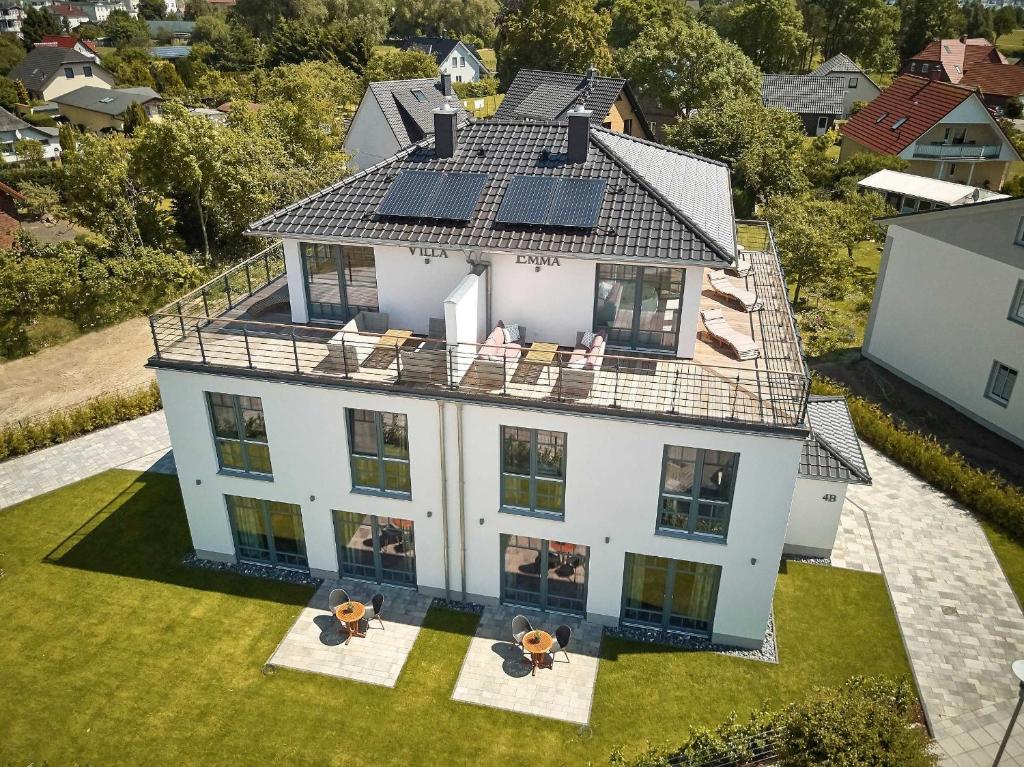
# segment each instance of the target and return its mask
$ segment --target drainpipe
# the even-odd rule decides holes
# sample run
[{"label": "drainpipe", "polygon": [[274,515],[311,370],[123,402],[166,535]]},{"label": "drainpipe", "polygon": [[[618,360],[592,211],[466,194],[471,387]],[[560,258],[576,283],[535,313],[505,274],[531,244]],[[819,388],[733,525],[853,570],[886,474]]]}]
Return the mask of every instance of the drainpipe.
[{"label": "drainpipe", "polygon": [[466,568],[466,536],[464,490],[464,467],[463,442],[462,403],[456,402],[457,426],[458,466],[459,529],[460,537],[460,570],[462,601],[465,602],[467,597]]},{"label": "drainpipe", "polygon": [[439,448],[441,476],[441,503],[444,577],[445,596],[446,600],[450,600],[449,545],[448,517],[447,476],[444,416],[444,402],[438,399],[439,435]]}]

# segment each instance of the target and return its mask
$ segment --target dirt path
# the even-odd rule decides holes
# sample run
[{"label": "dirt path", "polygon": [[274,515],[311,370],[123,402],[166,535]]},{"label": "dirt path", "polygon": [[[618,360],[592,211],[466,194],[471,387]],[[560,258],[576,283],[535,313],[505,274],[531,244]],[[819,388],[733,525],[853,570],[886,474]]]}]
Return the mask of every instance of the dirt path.
[{"label": "dirt path", "polygon": [[153,351],[148,318],[137,318],[109,328],[87,334],[59,346],[44,350],[34,355],[0,365],[0,423],[10,422],[72,405],[104,393],[141,386],[153,379],[153,372],[143,366]]}]

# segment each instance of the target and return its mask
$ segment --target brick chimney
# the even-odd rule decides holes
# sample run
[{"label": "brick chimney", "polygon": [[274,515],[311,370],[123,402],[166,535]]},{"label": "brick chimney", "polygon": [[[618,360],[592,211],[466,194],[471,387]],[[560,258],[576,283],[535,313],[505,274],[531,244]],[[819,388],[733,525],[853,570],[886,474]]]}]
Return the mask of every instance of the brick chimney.
[{"label": "brick chimney", "polygon": [[446,103],[441,107],[433,110],[435,142],[435,156],[440,159],[453,158],[457,144],[457,112],[450,104]]},{"label": "brick chimney", "polygon": [[586,109],[584,105],[578,103],[568,114],[568,162],[573,163],[581,163],[586,162],[589,150],[589,140],[591,111]]}]

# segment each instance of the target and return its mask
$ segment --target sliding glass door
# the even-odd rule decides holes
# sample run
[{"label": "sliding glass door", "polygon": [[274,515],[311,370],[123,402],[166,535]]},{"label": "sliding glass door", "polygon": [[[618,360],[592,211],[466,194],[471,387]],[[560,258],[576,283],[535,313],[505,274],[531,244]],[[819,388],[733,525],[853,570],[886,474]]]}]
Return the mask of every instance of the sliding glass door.
[{"label": "sliding glass door", "polygon": [[707,635],[711,633],[721,571],[720,566],[646,555],[627,554],[625,564],[622,617],[624,621],[661,627],[666,630],[693,632]]},{"label": "sliding glass door", "polygon": [[584,614],[586,609],[587,572],[589,553],[588,547],[577,544],[511,535],[501,535],[502,577],[502,602],[533,606],[541,609],[580,614]]},{"label": "sliding glass door", "polygon": [[345,322],[363,310],[378,311],[378,296],[373,247],[301,243],[301,254],[310,318]]},{"label": "sliding glass door", "polygon": [[414,533],[412,521],[397,518],[383,517],[335,510],[334,515],[336,541],[341,574],[364,580],[407,586],[416,586]]},{"label": "sliding glass door", "polygon": [[300,507],[297,505],[229,495],[225,496],[238,559],[281,566],[303,568],[308,567]]},{"label": "sliding glass door", "polygon": [[593,326],[595,332],[603,330],[610,346],[628,349],[661,352],[674,352],[677,347],[682,293],[685,271],[678,269],[601,264],[597,268],[597,277]]}]

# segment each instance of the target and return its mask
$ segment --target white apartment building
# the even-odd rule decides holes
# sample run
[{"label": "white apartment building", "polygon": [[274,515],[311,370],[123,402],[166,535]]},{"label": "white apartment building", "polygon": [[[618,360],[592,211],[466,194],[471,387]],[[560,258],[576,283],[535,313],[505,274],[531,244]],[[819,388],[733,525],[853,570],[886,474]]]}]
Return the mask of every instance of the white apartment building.
[{"label": "white apartment building", "polygon": [[[808,459],[808,378],[770,231],[762,222],[747,224],[744,237],[761,236],[759,248],[739,254],[726,166],[591,125],[587,111],[571,112],[567,124],[488,121],[456,125],[456,112],[441,106],[430,138],[251,225],[251,234],[283,241],[152,316],[157,373],[194,546],[200,557],[307,569],[315,575],[398,583],[434,595],[489,604],[500,602],[584,615],[591,621],[701,634],[728,645],[759,646],[765,633],[782,549],[828,554],[828,525],[806,507],[797,526],[788,523],[798,477],[812,480],[811,504],[836,503],[836,483],[847,480],[823,456],[838,439],[820,441]],[[736,267],[731,287],[755,294],[759,308],[750,312],[715,293],[709,278]],[[740,361],[714,336],[745,350]]]}]

